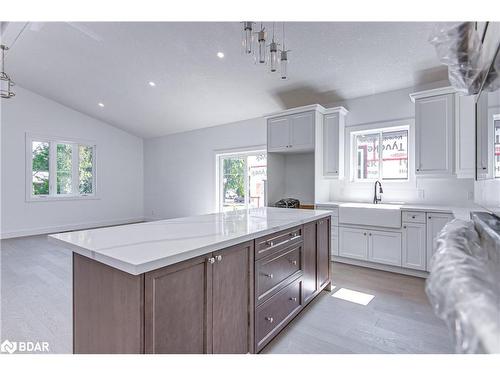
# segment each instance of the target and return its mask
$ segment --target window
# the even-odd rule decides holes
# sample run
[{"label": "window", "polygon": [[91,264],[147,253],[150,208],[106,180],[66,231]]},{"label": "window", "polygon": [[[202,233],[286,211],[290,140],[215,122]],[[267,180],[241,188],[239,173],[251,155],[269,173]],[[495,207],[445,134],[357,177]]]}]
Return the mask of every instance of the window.
[{"label": "window", "polygon": [[494,140],[495,138],[494,147],[494,162],[495,178],[500,178],[500,120],[498,120],[494,122]]},{"label": "window", "polygon": [[353,145],[352,161],[353,171],[353,181],[365,181],[381,179],[384,180],[408,180],[408,142],[409,126],[378,129],[352,133]]},{"label": "window", "polygon": [[53,139],[45,137],[37,137],[27,136],[27,198],[31,200],[45,198],[67,198],[95,196],[95,145],[82,142]]},{"label": "window", "polygon": [[246,152],[217,155],[218,193],[217,191],[218,208],[220,212],[224,212],[244,208],[256,208],[265,206],[265,182],[267,179],[267,155],[265,151],[253,151],[251,152]]}]

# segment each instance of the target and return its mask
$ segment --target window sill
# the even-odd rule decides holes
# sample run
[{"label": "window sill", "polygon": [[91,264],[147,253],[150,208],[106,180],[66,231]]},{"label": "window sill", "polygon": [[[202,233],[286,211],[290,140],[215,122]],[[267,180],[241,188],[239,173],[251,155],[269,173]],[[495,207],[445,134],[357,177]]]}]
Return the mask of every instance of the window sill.
[{"label": "window sill", "polygon": [[26,202],[38,202],[65,201],[86,200],[98,200],[101,198],[95,195],[79,196],[69,195],[67,196],[31,196],[26,198]]}]

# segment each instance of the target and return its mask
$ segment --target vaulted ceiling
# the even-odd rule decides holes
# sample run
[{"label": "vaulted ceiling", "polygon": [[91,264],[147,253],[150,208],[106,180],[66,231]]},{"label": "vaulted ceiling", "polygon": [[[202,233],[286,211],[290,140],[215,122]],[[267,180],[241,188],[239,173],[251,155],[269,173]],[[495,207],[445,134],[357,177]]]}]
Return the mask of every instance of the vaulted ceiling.
[{"label": "vaulted ceiling", "polygon": [[[256,117],[285,108],[315,103],[326,104],[341,100],[402,88],[443,78],[443,71],[428,40],[433,23],[362,23],[342,22],[320,23],[299,22],[286,24],[287,48],[291,49],[288,80],[284,82],[241,52],[241,24],[237,22],[209,22],[157,23],[117,22],[68,23],[29,23],[15,43],[6,60],[9,71],[19,85],[89,115],[145,138],[217,125]],[[13,30],[20,30],[23,24],[10,24],[4,36],[13,38]],[[281,24],[277,23],[277,35],[281,38]],[[224,52],[224,58],[217,57],[218,52]]]}]

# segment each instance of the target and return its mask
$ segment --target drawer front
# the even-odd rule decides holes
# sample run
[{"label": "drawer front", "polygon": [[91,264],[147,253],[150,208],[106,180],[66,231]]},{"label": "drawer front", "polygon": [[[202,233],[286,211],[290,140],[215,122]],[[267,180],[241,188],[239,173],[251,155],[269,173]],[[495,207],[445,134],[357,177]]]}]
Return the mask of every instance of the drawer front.
[{"label": "drawer front", "polygon": [[407,222],[424,223],[426,222],[426,214],[425,212],[411,211],[403,211],[403,222]]},{"label": "drawer front", "polygon": [[301,245],[290,247],[257,261],[255,266],[256,298],[256,304],[261,303],[283,287],[292,276],[298,274],[302,269],[302,255],[303,247]]},{"label": "drawer front", "polygon": [[255,319],[256,351],[259,351],[266,344],[300,311],[301,305],[301,279],[299,278],[256,309]]},{"label": "drawer front", "polygon": [[303,240],[302,235],[302,227],[296,227],[256,239],[255,259],[260,259],[269,255],[273,253],[281,250],[294,244],[301,244]]}]

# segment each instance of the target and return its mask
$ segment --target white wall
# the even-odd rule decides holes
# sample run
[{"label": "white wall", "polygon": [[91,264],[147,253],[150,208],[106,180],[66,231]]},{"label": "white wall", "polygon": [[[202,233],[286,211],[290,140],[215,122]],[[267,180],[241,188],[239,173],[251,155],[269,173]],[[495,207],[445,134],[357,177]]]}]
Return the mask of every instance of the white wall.
[{"label": "white wall", "polygon": [[[425,87],[409,88],[333,103],[328,107],[343,106],[349,110],[346,120],[346,135],[350,126],[366,125],[398,120],[414,120],[415,115],[414,106],[409,97],[410,93],[424,89],[428,89],[445,85],[445,82],[438,82]],[[454,178],[417,178],[413,185],[400,188],[393,187],[394,183],[384,189],[383,201],[402,201],[410,203],[457,204],[472,203],[474,188],[474,179],[459,179]],[[330,190],[330,200],[343,200],[370,201],[373,197],[373,186],[355,187],[343,180],[332,180]],[[349,162],[348,154],[346,156],[346,169]]]},{"label": "white wall", "polygon": [[[22,88],[16,85],[16,97],[9,100],[2,100],[1,123],[1,180],[1,227],[2,237],[17,236],[113,224],[139,220],[143,218],[143,140],[137,137]],[[97,184],[96,191],[99,199],[62,201],[25,202],[25,132],[41,134],[51,136],[74,138],[95,141],[97,145]]]},{"label": "white wall", "polygon": [[144,198],[145,216],[150,219],[179,217],[214,212],[216,208],[216,183],[215,178],[216,170],[215,155],[217,150],[221,150],[266,145],[266,123],[263,117],[209,128],[144,140]]}]

